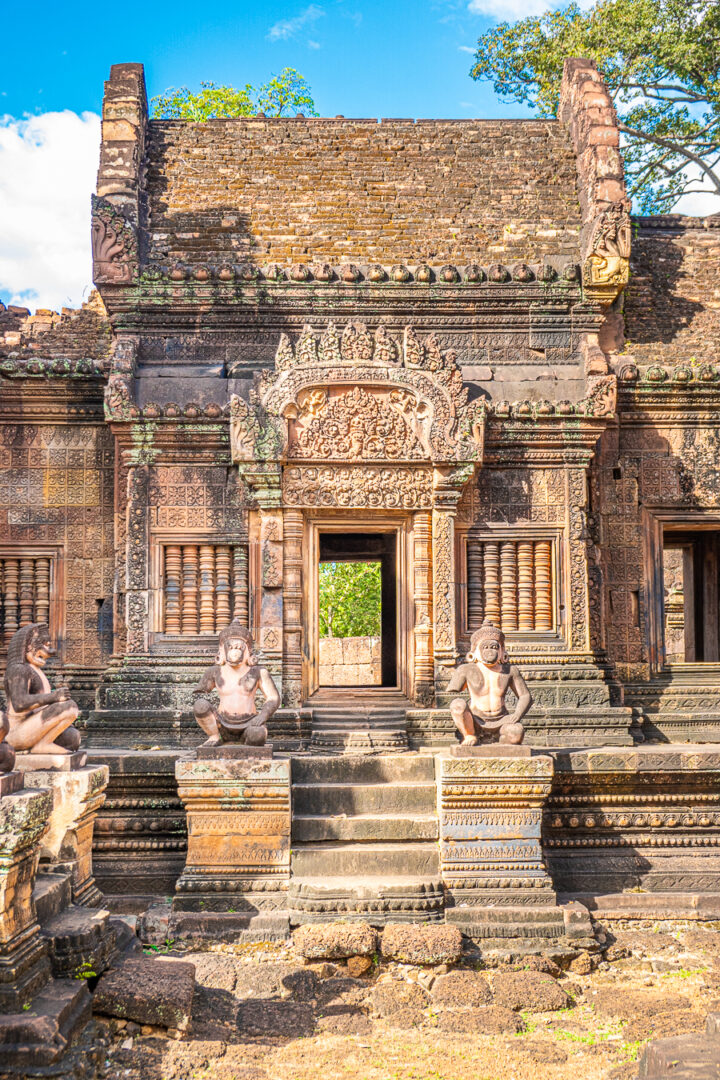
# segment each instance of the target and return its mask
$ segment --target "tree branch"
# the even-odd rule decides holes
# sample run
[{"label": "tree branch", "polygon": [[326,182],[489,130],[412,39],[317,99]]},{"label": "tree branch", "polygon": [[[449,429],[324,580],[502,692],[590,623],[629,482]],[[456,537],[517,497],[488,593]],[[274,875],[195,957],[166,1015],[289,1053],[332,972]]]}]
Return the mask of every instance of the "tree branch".
[{"label": "tree branch", "polygon": [[632,137],[644,142],[649,142],[675,152],[697,165],[701,170],[712,182],[718,194],[720,194],[720,178],[710,166],[699,156],[678,142],[632,128],[620,121],[618,125],[619,130]]}]

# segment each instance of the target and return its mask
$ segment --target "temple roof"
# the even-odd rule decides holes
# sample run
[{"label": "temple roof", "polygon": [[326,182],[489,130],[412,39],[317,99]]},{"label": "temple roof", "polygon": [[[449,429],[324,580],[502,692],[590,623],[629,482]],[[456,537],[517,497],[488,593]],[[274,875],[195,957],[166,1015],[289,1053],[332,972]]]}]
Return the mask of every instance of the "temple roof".
[{"label": "temple roof", "polygon": [[558,121],[305,119],[249,119],[206,122],[149,121],[145,149],[149,263],[271,262],[322,261],[337,265],[347,261],[390,265],[397,263],[541,262],[546,255],[579,260],[581,216],[578,200],[576,159],[567,130]]}]

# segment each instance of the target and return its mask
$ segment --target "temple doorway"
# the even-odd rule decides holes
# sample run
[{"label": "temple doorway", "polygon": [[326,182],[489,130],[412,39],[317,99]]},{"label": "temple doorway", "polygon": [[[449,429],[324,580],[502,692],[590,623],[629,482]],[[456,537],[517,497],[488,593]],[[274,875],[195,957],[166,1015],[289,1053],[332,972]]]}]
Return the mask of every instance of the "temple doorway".
[{"label": "temple doorway", "polygon": [[388,517],[386,523],[353,519],[334,516],[309,522],[305,559],[307,588],[305,614],[306,641],[304,686],[306,699],[319,692],[323,698],[340,698],[360,688],[374,695],[400,691],[408,697],[411,689],[412,655],[411,628],[412,600],[408,590],[409,572],[409,522]]},{"label": "temple doorway", "polygon": [[354,533],[321,532],[318,564],[319,688],[362,686],[397,687],[397,599],[396,542],[394,533]]}]

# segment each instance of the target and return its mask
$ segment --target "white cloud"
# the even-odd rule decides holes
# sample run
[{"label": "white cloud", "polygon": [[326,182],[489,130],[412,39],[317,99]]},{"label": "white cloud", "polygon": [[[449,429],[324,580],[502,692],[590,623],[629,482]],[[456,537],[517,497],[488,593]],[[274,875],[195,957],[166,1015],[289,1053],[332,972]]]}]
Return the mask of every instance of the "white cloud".
[{"label": "white cloud", "polygon": [[317,50],[321,48],[321,43],[315,40],[309,39],[307,42],[307,46],[313,50]]},{"label": "white cloud", "polygon": [[474,47],[463,45],[458,46],[458,51],[469,54],[474,55],[476,51],[476,47]]},{"label": "white cloud", "polygon": [[[541,15],[547,11],[567,6],[567,0],[469,0],[468,9],[472,14],[488,16],[503,21],[516,21],[527,17]],[[583,11],[595,6],[596,0],[578,0],[578,5]]]},{"label": "white cloud", "polygon": [[0,118],[0,289],[11,294],[10,302],[33,308],[80,306],[91,286],[90,215],[90,194],[94,190],[99,158],[100,116],[89,112],[79,115],[71,111],[47,113],[19,120],[8,116]]},{"label": "white cloud", "polygon": [[297,16],[287,19],[280,20],[271,26],[266,36],[269,41],[287,40],[295,36],[303,27],[316,21],[326,13],[319,5],[311,4]]},{"label": "white cloud", "polygon": [[685,170],[685,175],[693,178],[693,187],[697,189],[691,193],[684,195],[672,209],[671,213],[678,213],[701,217],[720,213],[720,198],[708,178],[703,176],[699,169],[693,167]]}]

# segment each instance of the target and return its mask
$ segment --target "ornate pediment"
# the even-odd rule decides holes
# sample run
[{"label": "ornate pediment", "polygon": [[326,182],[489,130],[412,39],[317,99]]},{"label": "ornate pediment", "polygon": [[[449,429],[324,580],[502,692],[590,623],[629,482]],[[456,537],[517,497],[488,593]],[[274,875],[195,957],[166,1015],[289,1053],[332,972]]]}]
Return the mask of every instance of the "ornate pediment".
[{"label": "ornate pediment", "polygon": [[453,352],[441,350],[433,334],[421,342],[411,327],[406,329],[400,343],[381,324],[373,335],[364,324],[352,321],[339,333],[332,322],[319,335],[307,325],[294,346],[287,335],[281,336],[273,369],[260,373],[248,402],[234,396],[231,401],[231,446],[235,462],[274,461],[285,463],[316,461],[455,464],[460,462],[477,463],[482,457],[487,406],[483,398],[470,402]]}]

